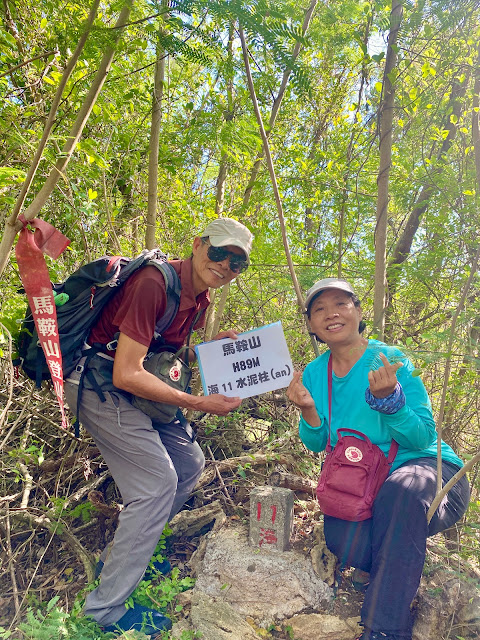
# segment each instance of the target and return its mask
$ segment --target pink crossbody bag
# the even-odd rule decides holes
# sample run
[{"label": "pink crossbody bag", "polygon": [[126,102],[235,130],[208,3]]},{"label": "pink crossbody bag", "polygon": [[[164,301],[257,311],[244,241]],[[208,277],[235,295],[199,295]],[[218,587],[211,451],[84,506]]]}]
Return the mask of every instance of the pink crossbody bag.
[{"label": "pink crossbody bag", "polygon": [[332,360],[331,355],[328,364],[329,426],[328,440],[326,449],[327,455],[324,462],[317,487],[317,496],[320,507],[324,514],[348,521],[362,521],[371,517],[373,503],[378,492],[388,475],[398,450],[398,443],[393,439],[387,458],[377,445],[373,444],[366,435],[357,430],[346,428],[337,429],[338,441],[333,449],[331,445],[332,383]]}]

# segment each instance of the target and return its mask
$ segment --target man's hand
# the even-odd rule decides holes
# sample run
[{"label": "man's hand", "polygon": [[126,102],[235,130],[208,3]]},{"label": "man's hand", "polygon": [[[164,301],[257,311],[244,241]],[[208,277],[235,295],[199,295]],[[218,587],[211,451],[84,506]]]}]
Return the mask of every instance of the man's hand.
[{"label": "man's hand", "polygon": [[230,412],[234,410],[240,406],[242,399],[238,397],[230,397],[220,394],[214,394],[197,398],[201,401],[198,410],[221,416],[225,416]]},{"label": "man's hand", "polygon": [[225,338],[229,338],[235,341],[238,337],[238,333],[234,330],[226,330],[228,331],[223,331],[218,333],[217,335],[212,338],[212,340],[220,340]]},{"label": "man's hand", "polygon": [[383,353],[380,353],[380,357],[384,365],[374,371],[369,371],[368,376],[370,390],[373,396],[379,398],[385,398],[394,392],[398,381],[396,374],[397,370],[403,366],[403,363],[397,362],[391,365]]},{"label": "man's hand", "polygon": [[235,409],[241,404],[241,397],[229,397],[219,394],[214,394],[207,396],[194,396],[171,387],[143,368],[143,359],[147,351],[147,348],[121,333],[115,357],[113,373],[113,381],[114,385],[135,395],[158,402],[165,402],[183,408],[196,410],[223,416]]}]

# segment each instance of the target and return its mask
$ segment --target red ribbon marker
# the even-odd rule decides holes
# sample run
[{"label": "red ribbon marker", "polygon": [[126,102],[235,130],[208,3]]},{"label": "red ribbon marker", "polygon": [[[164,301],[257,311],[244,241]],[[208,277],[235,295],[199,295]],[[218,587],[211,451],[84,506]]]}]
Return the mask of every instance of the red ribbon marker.
[{"label": "red ribbon marker", "polygon": [[[23,216],[19,216],[19,220],[24,224],[24,228],[20,231],[15,251],[21,279],[28,299],[41,345],[44,352],[61,412],[63,429],[67,427],[63,397],[63,371],[55,303],[49,274],[44,256],[44,252],[55,260],[63,252],[70,243],[69,239],[45,221],[35,218],[29,222]],[[34,232],[27,229],[27,225],[34,227]]]}]

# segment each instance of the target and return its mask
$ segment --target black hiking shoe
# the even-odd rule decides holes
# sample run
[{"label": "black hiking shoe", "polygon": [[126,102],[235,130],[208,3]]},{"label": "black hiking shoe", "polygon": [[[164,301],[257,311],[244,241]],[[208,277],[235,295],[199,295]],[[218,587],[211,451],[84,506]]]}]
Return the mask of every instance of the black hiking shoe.
[{"label": "black hiking shoe", "polygon": [[137,604],[132,608],[127,610],[123,617],[119,619],[116,623],[103,627],[103,632],[116,632],[123,635],[124,632],[132,630],[139,631],[153,638],[158,637],[163,631],[171,629],[172,623],[170,619],[159,612]]}]

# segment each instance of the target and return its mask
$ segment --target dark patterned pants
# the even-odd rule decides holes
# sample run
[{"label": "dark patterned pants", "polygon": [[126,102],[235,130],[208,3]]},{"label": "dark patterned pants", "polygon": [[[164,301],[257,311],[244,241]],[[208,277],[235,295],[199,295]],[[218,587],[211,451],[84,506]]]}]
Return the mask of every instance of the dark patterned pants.
[{"label": "dark patterned pants", "polygon": [[[429,524],[427,524],[426,514],[434,498],[436,490],[436,458],[420,458],[403,464],[388,477],[375,499],[372,518],[356,523],[325,516],[324,521],[325,535],[327,546],[339,559],[343,566],[351,566],[370,572],[370,582],[366,592],[361,616],[363,625],[370,630],[394,634],[406,639],[411,638],[412,622],[410,607],[419,585],[426,554],[426,538],[450,527],[464,515],[468,506],[470,493],[466,475],[454,485],[442,501]],[[457,466],[444,461],[442,475],[444,485],[458,470]]]}]

